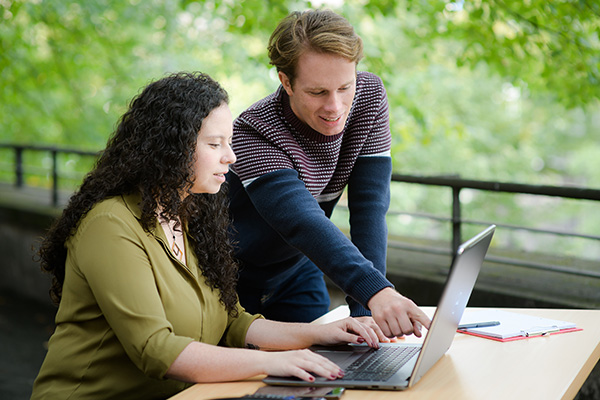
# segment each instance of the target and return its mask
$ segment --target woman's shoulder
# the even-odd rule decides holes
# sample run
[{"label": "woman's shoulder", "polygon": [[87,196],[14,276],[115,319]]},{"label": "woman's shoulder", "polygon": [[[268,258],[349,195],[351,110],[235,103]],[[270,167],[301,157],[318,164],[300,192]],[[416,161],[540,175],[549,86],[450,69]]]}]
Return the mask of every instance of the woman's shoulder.
[{"label": "woman's shoulder", "polygon": [[106,198],[96,203],[88,213],[91,216],[101,214],[111,214],[117,216],[133,216],[137,218],[141,217],[141,206],[140,208],[141,196],[138,194],[126,194],[122,195],[118,195]]},{"label": "woman's shoulder", "polygon": [[112,214],[119,215],[128,209],[125,201],[123,196],[115,196],[104,199],[95,204],[86,215],[88,218],[103,214]]},{"label": "woman's shoulder", "polygon": [[139,206],[139,196],[131,195],[119,195],[104,199],[94,205],[86,215],[81,220],[77,230],[80,232],[87,229],[92,225],[97,226],[101,225],[106,229],[113,225],[121,226],[125,225],[133,227],[137,230],[141,214],[141,210]]}]

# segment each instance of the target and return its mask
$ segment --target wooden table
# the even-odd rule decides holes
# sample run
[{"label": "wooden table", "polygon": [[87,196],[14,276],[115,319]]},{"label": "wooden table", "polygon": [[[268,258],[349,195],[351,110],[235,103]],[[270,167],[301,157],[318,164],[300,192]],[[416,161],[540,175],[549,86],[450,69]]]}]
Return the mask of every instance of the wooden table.
[{"label": "wooden table", "polygon": [[[528,399],[572,399],[576,394],[600,357],[600,310],[524,309],[505,309],[511,311],[577,323],[581,331],[502,343],[469,335],[457,333],[450,349],[415,386],[406,391],[379,391],[347,390],[342,400],[397,399]],[[173,400],[201,400],[254,393],[262,384],[261,377],[230,383],[197,384],[171,398]],[[347,308],[342,306],[316,321],[320,323],[346,316]],[[435,307],[422,307],[431,318]],[[402,340],[409,342],[422,341],[412,336]],[[478,310],[477,308],[467,308],[466,313]]]}]

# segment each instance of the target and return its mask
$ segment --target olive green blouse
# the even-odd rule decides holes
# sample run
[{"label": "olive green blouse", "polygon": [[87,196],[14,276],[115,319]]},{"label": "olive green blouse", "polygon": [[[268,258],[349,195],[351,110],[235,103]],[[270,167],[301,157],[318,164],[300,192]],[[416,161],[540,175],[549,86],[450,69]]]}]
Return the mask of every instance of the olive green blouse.
[{"label": "olive green blouse", "polygon": [[140,221],[139,195],[113,197],[98,203],[81,221],[76,232],[66,243],[67,253],[65,278],[61,302],[56,317],[56,329],[49,341],[48,352],[34,385],[32,399],[153,399],[166,398],[186,388],[190,384],[164,378],[166,371],[183,349],[193,340],[216,345],[243,347],[248,326],[260,315],[251,316],[238,304],[240,312],[237,318],[231,318],[219,300],[218,292],[207,285],[199,268],[193,251],[186,237],[187,266],[177,260],[169,249],[164,232],[158,223],[151,234],[143,230]]}]

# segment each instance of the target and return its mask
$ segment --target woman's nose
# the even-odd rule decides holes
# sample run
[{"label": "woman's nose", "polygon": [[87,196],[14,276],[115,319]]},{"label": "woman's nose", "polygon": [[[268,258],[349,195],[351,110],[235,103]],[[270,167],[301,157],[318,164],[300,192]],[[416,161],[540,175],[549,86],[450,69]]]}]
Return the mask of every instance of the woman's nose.
[{"label": "woman's nose", "polygon": [[224,157],[224,163],[231,164],[235,163],[236,159],[237,159],[235,153],[234,153],[232,148],[229,144],[227,153]]}]

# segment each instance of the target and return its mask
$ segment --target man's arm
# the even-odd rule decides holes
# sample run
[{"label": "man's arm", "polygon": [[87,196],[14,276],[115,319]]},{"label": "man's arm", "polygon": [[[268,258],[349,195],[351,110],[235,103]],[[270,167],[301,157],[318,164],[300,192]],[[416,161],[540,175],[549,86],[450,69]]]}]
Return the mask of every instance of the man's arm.
[{"label": "man's arm", "polygon": [[[353,242],[360,250],[363,255],[385,276],[386,271],[387,231],[386,214],[388,210],[390,199],[391,159],[387,157],[359,157],[353,171],[348,188],[348,199],[350,211],[351,237]],[[375,322],[385,337],[391,337],[414,333],[421,337],[421,326],[429,327],[430,320],[411,300],[399,294],[392,287],[388,287],[375,294],[368,302],[369,311],[349,298],[348,302],[353,316],[372,315]],[[384,336],[379,339],[385,341]],[[367,319],[362,321],[368,323]]]},{"label": "man's arm", "polygon": [[[390,186],[392,166],[390,157],[375,156],[371,157],[358,157],[348,184],[348,202],[350,213],[350,229],[351,239],[365,258],[371,261],[374,267],[386,276],[387,232],[386,214],[388,210],[390,201]],[[351,299],[347,299],[352,316],[368,316],[372,313]]]},{"label": "man's arm", "polygon": [[374,268],[372,262],[365,258],[358,249],[325,214],[298,176],[296,170],[285,169],[265,174],[247,186],[246,190],[256,209],[268,224],[281,235],[284,240],[307,256],[337,285],[347,294],[364,306],[374,294],[392,285],[379,270]]}]

